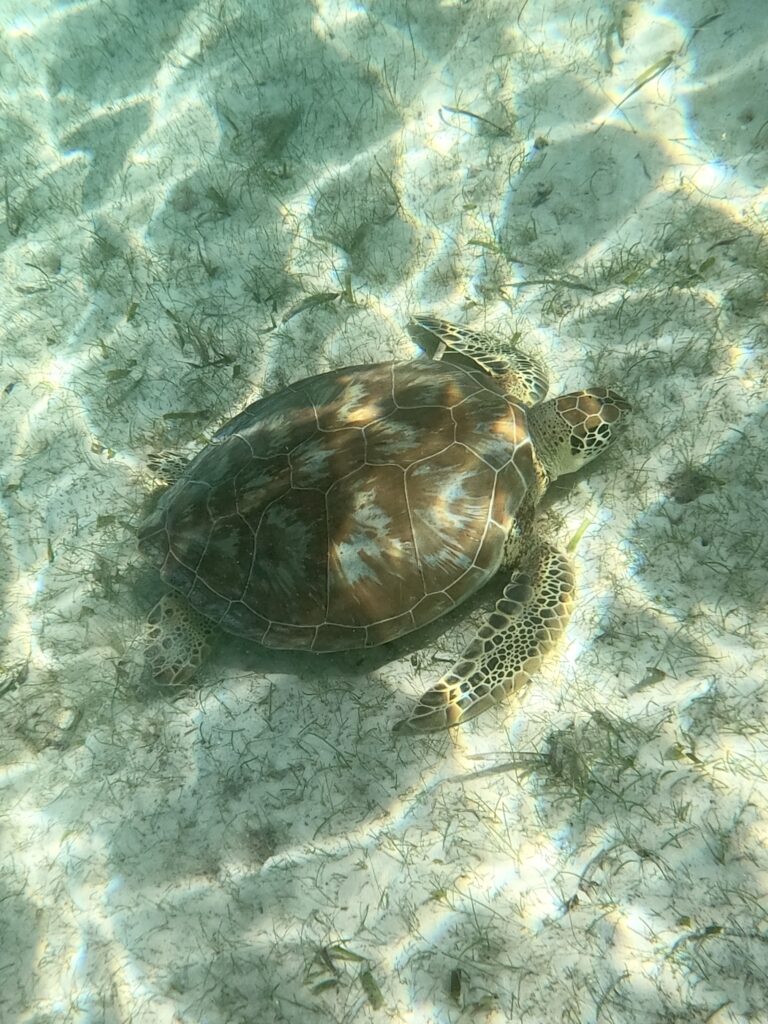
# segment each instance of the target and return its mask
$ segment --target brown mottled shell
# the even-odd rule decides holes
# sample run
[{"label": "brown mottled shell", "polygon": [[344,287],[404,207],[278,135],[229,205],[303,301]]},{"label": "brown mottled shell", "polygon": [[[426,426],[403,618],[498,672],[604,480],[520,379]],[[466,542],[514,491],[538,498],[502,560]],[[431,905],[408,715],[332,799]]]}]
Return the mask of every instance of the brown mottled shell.
[{"label": "brown mottled shell", "polygon": [[498,569],[515,513],[536,476],[524,409],[507,397],[493,379],[481,371],[421,360],[350,367],[303,380],[251,405],[230,421],[191,463],[140,529],[140,548],[157,564],[164,579],[223,629],[275,647],[331,651],[381,644],[439,617],[482,586]]}]

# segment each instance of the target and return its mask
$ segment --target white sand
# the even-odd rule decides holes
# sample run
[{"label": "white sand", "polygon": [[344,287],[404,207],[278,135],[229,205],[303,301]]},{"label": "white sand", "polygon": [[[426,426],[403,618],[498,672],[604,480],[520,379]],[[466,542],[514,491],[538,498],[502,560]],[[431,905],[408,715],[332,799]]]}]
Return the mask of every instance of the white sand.
[{"label": "white sand", "polygon": [[[0,504],[1,678],[0,1021],[9,1022],[450,1022],[755,1022],[768,1020],[768,892],[766,461],[768,91],[765,87],[766,14],[758,2],[615,4],[616,16],[573,0],[516,2],[257,0],[251,3],[35,3],[5,2],[0,74],[2,313]],[[135,551],[135,530],[146,508],[148,452],[197,439],[264,388],[346,362],[411,355],[402,324],[419,309],[524,338],[551,366],[555,389],[615,380],[637,408],[623,443],[554,504],[549,527],[564,543],[587,521],[577,552],[581,597],[565,643],[525,695],[455,734],[422,741],[393,740],[390,729],[462,641],[456,627],[400,661],[342,664],[223,650],[175,703],[127,684],[117,671],[157,591]],[[328,291],[346,294],[290,315],[303,301]]]}]

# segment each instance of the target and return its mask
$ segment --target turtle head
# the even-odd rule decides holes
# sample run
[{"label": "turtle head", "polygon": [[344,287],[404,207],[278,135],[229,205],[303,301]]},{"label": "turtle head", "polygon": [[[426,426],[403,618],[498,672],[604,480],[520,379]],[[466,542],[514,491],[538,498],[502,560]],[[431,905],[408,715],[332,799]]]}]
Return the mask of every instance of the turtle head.
[{"label": "turtle head", "polygon": [[561,475],[575,472],[606,449],[614,440],[622,417],[632,407],[613,388],[595,387],[589,389],[573,392],[534,406],[528,412],[529,428],[535,450],[550,482]]}]

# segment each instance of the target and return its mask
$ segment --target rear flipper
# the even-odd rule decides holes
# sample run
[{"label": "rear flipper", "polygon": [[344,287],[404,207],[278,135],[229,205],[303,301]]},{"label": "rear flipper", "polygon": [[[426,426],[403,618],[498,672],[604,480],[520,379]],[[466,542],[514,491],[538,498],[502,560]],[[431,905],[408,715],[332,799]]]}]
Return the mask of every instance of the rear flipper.
[{"label": "rear flipper", "polygon": [[146,657],[153,675],[159,682],[170,686],[179,685],[191,678],[208,653],[210,637],[214,624],[196,612],[180,597],[171,593],[161,598],[148,615],[146,630]]},{"label": "rear flipper", "polygon": [[522,563],[504,590],[503,595],[451,670],[433,687],[424,694],[409,717],[396,725],[395,732],[408,734],[435,731],[462,724],[503,700],[528,682],[563,632],[569,617],[573,599],[574,583],[572,566],[567,556],[546,544],[538,544]]}]

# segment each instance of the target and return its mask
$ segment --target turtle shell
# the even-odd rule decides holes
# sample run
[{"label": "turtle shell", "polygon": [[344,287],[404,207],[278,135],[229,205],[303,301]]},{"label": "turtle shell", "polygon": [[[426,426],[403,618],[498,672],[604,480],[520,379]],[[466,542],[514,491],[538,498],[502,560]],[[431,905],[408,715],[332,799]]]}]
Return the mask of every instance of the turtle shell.
[{"label": "turtle shell", "polygon": [[252,404],[224,426],[165,495],[138,533],[141,550],[157,565],[164,580],[225,630],[273,647],[328,651],[381,644],[439,617],[481,587],[499,568],[507,535],[515,523],[515,513],[536,476],[524,408],[514,403],[495,380],[479,370],[419,358],[413,362],[354,366],[305,379]]}]

